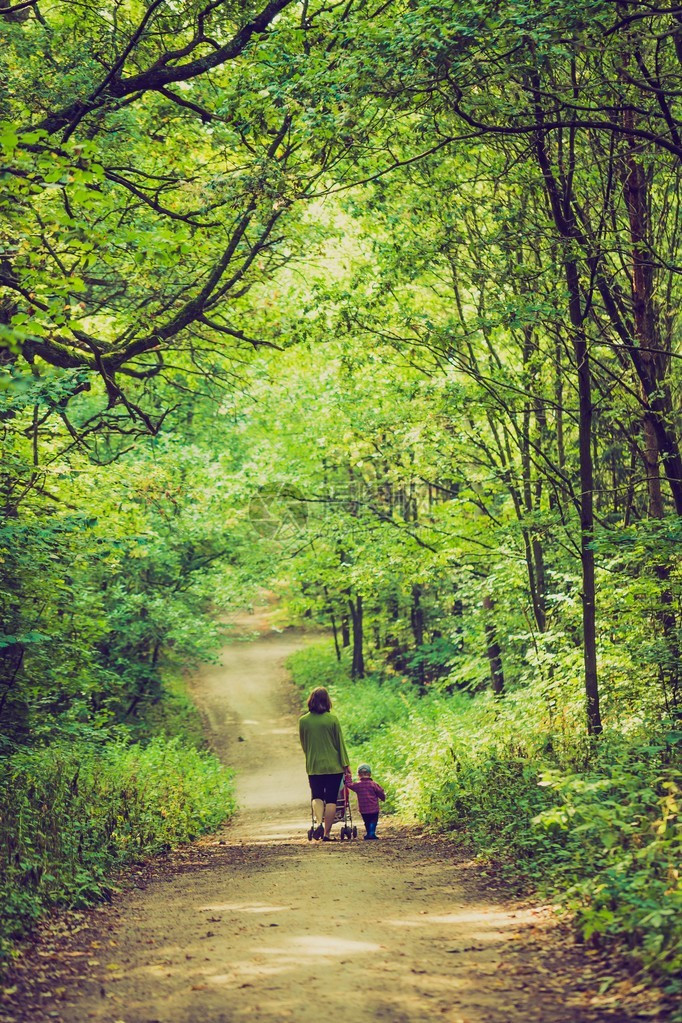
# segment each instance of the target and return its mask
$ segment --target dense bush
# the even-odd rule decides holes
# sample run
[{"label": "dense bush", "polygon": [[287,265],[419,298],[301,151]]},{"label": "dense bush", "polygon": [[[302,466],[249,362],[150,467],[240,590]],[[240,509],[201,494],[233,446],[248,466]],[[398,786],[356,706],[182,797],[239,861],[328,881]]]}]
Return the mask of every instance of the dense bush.
[{"label": "dense bush", "polygon": [[77,741],[21,751],[4,761],[0,787],[0,958],[8,953],[14,940],[51,904],[82,906],[110,892],[110,873],[113,867],[190,839],[215,827],[236,808],[230,772],[210,753],[200,751],[178,738],[156,737],[148,743]]},{"label": "dense bush", "polygon": [[[233,455],[227,444],[216,451],[204,440],[209,431],[201,408],[175,407],[174,428],[161,436],[130,434],[126,423],[84,430],[92,443],[73,443],[74,434],[97,413],[102,393],[77,373],[61,374],[42,367],[27,375],[6,364],[0,373],[0,854],[0,960],[11,950],[12,941],[49,905],[81,905],[107,893],[112,870],[127,860],[187,840],[213,827],[235,808],[231,779],[215,758],[201,751],[204,741],[199,717],[181,681],[186,668],[213,657],[220,642],[218,618],[225,607],[241,604],[257,573],[252,560],[249,581],[237,561],[245,540],[233,517],[228,528],[224,507],[226,469]],[[62,418],[68,402],[70,429]],[[26,429],[39,422],[31,440]]]},{"label": "dense bush", "polygon": [[490,693],[475,695],[430,693],[420,698],[409,683],[392,676],[351,681],[344,665],[322,644],[297,653],[289,661],[296,681],[304,691],[322,683],[329,687],[356,759],[368,759],[388,793],[387,808],[410,820],[449,833],[506,872],[529,880],[548,895],[559,899],[571,910],[584,939],[615,941],[645,967],[673,976],[682,968],[682,896],[679,880],[682,845],[680,813],[680,732],[658,729],[661,741],[651,742],[652,729],[643,723],[627,732],[608,730],[593,749],[577,728],[557,727],[540,692],[527,687],[497,701]]}]

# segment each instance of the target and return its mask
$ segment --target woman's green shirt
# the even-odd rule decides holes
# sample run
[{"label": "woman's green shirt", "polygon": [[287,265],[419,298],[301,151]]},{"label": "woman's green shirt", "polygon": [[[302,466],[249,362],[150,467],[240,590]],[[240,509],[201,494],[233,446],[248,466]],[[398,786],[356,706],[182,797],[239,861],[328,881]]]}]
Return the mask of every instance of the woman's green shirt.
[{"label": "woman's green shirt", "polygon": [[300,741],[306,757],[306,770],[308,775],[331,774],[340,773],[350,763],[339,721],[333,713],[327,712],[319,714],[308,712],[300,718],[299,725]]}]

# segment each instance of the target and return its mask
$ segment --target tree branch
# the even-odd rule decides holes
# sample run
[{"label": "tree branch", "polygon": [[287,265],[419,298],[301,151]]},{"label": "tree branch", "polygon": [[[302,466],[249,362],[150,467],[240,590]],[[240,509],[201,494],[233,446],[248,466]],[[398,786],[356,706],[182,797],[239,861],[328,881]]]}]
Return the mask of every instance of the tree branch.
[{"label": "tree branch", "polygon": [[[85,100],[77,100],[68,106],[50,114],[35,126],[52,134],[66,128],[68,136],[83,117],[106,104],[110,98],[121,99],[133,93],[143,93],[150,90],[159,90],[172,83],[191,80],[239,56],[246,47],[254,35],[264,33],[272,22],[293,0],[271,0],[260,13],[237,31],[230,41],[213,52],[195,60],[176,66],[165,66],[166,55],[162,57],[147,70],[127,78],[116,77],[124,61],[139,40],[149,19],[145,18],[122,55],[100,85]],[[161,0],[155,0],[146,14],[151,14]]]}]

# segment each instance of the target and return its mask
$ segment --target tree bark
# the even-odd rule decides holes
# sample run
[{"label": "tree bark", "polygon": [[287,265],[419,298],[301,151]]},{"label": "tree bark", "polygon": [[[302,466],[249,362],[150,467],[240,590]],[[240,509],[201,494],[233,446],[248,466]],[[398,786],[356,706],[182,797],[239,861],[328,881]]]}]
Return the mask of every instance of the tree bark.
[{"label": "tree bark", "polygon": [[412,631],[416,648],[424,644],[424,614],[421,599],[422,589],[419,584],[412,585],[412,604],[410,614]]},{"label": "tree bark", "polygon": [[363,678],[365,674],[365,670],[363,648],[363,614],[362,597],[358,594],[355,599],[350,599],[349,604],[352,626],[353,650],[351,673],[351,678]]},{"label": "tree bark", "polygon": [[485,620],[486,650],[489,663],[492,692],[496,695],[501,695],[504,690],[504,675],[500,648],[497,640],[495,627],[492,615],[494,608],[494,602],[489,594],[483,594],[483,606],[485,614]]},{"label": "tree bark", "polygon": [[[583,326],[584,320],[581,299],[577,260],[567,253],[564,263],[568,294],[569,316],[572,328],[574,353],[578,377],[579,419],[580,511],[580,542],[582,585],[582,615],[587,729],[589,735],[599,735],[603,729],[600,712],[596,646],[596,598],[594,553],[591,547],[594,537],[592,430],[593,409],[591,395],[591,374],[587,341]],[[535,94],[537,127],[536,154],[545,185],[551,213],[558,231],[572,248],[579,239],[573,211],[572,177],[562,179],[561,189],[555,177],[547,150],[539,78],[536,72],[531,78]],[[573,164],[572,138],[568,155],[569,165]]]},{"label": "tree bark", "polygon": [[593,407],[591,396],[591,373],[587,340],[584,332],[577,265],[573,260],[569,259],[564,263],[569,296],[569,312],[573,333],[573,341],[578,377],[579,422],[580,504],[580,543],[582,576],[583,640],[587,726],[589,735],[599,735],[603,729],[600,712],[596,643],[596,598],[594,552],[591,546],[594,539],[592,430]]},{"label": "tree bark", "polygon": [[150,16],[159,3],[153,3],[148,9],[143,21],[112,69],[103,80],[86,98],[80,99],[50,114],[34,127],[43,129],[50,134],[78,123],[84,116],[105,105],[113,98],[119,99],[151,90],[158,90],[170,84],[191,80],[212,70],[239,56],[247,46],[254,35],[264,33],[281,12],[293,0],[272,0],[248,22],[239,28],[229,42],[196,59],[180,64],[172,64],[173,51],[161,55],[151,67],[128,77],[121,76],[126,57],[131,54],[149,26]]},{"label": "tree bark", "polygon": [[[666,377],[669,360],[665,355],[659,329],[655,298],[654,263],[650,245],[650,216],[647,175],[633,140],[627,140],[627,156],[624,161],[622,179],[623,194],[628,214],[632,250],[631,291],[635,335],[640,349],[639,355],[647,377],[662,380]],[[659,445],[654,421],[650,413],[645,412],[643,423],[644,443],[644,458],[647,480],[649,517],[662,518],[664,514],[659,465]],[[634,124],[634,114],[628,110],[624,115],[626,126]],[[643,402],[648,403],[646,386],[641,381],[640,385]]]},{"label": "tree bark", "polygon": [[339,644],[338,635],[338,631],[335,616],[332,610],[330,613],[330,617],[333,631],[333,635],[335,651],[337,661],[341,662],[341,650]]},{"label": "tree bark", "polygon": [[[632,251],[631,290],[634,326],[639,349],[639,357],[648,377],[659,381],[661,398],[668,394],[665,384],[670,361],[665,340],[661,335],[656,298],[655,264],[651,244],[651,216],[647,173],[640,157],[640,148],[629,138],[623,173],[623,193],[628,213]],[[667,699],[669,691],[673,706],[678,707],[680,685],[680,654],[673,597],[669,584],[669,568],[663,564],[656,564],[654,570],[661,587],[660,599],[661,607],[657,615],[668,652],[667,663],[660,664],[660,676]],[[647,480],[648,518],[663,519],[665,512],[661,485],[659,444],[654,417],[646,410],[643,421],[644,447],[643,455]],[[626,124],[634,123],[634,113],[627,111],[624,117]],[[642,382],[642,396],[646,403],[647,393]]]}]

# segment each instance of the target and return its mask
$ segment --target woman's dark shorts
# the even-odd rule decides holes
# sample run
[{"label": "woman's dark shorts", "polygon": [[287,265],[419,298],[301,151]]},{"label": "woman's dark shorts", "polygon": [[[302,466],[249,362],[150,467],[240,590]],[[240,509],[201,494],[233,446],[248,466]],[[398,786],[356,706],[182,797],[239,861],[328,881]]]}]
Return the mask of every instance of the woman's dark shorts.
[{"label": "woman's dark shorts", "polygon": [[343,777],[343,773],[333,774],[309,775],[309,780],[312,799],[321,799],[328,803],[336,803],[338,798],[338,794],[341,783]]}]

